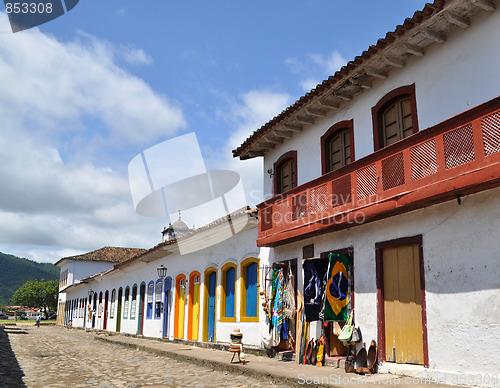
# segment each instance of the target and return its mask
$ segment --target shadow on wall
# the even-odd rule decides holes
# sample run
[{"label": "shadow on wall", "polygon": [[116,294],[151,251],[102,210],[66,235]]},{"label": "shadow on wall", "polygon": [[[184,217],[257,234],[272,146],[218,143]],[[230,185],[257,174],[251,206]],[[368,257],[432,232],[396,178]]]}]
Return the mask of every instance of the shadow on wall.
[{"label": "shadow on wall", "polygon": [[[10,345],[9,338],[4,326],[0,326],[0,362],[1,380],[0,385],[8,387],[26,387],[22,379],[24,374]],[[12,333],[21,333],[13,330]],[[9,333],[11,331],[9,327]]]}]

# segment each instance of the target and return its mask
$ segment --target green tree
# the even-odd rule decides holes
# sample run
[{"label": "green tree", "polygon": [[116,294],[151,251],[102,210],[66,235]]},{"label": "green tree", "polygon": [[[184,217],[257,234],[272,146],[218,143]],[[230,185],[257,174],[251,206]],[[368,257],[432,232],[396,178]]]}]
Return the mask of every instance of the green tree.
[{"label": "green tree", "polygon": [[17,289],[11,299],[11,304],[18,304],[32,308],[38,308],[42,309],[46,317],[48,316],[48,311],[55,311],[57,307],[57,299],[59,286],[56,280],[45,281],[42,279],[41,281],[35,280],[26,281],[19,289]]}]

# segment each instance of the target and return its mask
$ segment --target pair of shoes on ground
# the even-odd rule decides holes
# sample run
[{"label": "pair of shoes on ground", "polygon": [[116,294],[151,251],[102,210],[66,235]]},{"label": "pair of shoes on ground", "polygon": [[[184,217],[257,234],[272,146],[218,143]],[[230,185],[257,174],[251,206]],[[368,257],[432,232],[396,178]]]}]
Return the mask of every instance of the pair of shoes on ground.
[{"label": "pair of shoes on ground", "polygon": [[367,354],[365,347],[361,348],[356,356],[354,369],[356,373],[364,375],[367,374],[373,374],[374,372],[375,365],[377,361],[378,350],[376,344],[376,343],[373,339],[371,343]]},{"label": "pair of shoes on ground", "polygon": [[317,352],[317,347],[315,342],[313,338],[309,343],[307,347],[307,350],[305,363],[307,364],[311,364],[315,365],[316,364]]}]

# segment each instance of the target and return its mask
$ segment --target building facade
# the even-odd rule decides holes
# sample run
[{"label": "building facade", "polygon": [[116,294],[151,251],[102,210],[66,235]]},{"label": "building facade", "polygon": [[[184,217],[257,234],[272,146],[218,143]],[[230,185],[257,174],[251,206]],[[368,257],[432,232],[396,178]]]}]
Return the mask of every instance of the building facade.
[{"label": "building facade", "polygon": [[[221,238],[224,234],[226,225],[218,221],[180,237],[168,239],[147,251],[143,250],[124,260],[98,268],[94,265],[94,274],[78,278],[76,273],[83,273],[83,267],[90,265],[84,260],[78,261],[71,257],[62,259],[58,264],[61,268],[61,273],[68,271],[67,278],[71,280],[60,288],[59,324],[67,324],[70,320],[73,327],[111,331],[150,337],[210,342],[229,343],[231,331],[237,326],[244,335],[244,345],[261,348],[265,346],[266,331],[265,316],[260,310],[260,287],[263,270],[269,261],[265,250],[259,251],[256,246],[257,232],[257,221],[246,210],[231,215],[232,226],[240,232],[228,238]],[[189,244],[198,245],[211,237],[222,241],[199,250],[189,249]],[[157,269],[163,266],[168,269],[165,279],[159,278]],[[181,241],[189,253],[183,255],[178,245]]]},{"label": "building facade", "polygon": [[[271,263],[301,258],[298,262],[299,290],[308,285],[301,268],[311,258],[318,266],[331,252],[347,254],[350,260],[349,285],[350,308],[367,344],[373,339],[378,343],[379,370],[413,374],[436,373],[453,382],[465,382],[463,374],[487,376],[472,383],[478,385],[491,385],[492,365],[498,370],[500,358],[495,349],[500,346],[499,240],[500,214],[500,75],[498,68],[500,53],[492,48],[499,35],[500,15],[497,1],[436,0],[415,14],[332,76],[253,133],[233,154],[242,159],[264,157],[265,202],[259,205],[259,226],[257,246],[270,248]],[[322,333],[321,320],[312,325],[310,337],[318,338]]]}]

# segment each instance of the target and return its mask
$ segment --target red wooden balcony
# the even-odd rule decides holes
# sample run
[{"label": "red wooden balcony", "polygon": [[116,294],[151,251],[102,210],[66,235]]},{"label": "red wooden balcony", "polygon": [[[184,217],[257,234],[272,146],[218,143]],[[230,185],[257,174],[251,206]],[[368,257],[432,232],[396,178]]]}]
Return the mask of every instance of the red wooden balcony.
[{"label": "red wooden balcony", "polygon": [[413,135],[354,162],[349,165],[320,177],[264,202],[259,205],[259,227],[258,246],[276,246],[330,231],[347,228],[399,214],[500,185],[500,97]]}]

